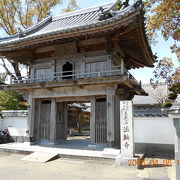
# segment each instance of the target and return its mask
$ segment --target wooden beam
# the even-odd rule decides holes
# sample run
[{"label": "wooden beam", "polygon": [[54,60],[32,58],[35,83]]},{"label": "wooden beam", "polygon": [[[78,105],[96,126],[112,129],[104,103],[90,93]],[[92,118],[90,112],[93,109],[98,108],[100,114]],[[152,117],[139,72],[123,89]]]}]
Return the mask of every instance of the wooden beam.
[{"label": "wooden beam", "polygon": [[122,83],[124,84],[130,88],[133,89],[133,86],[130,82],[126,81]]},{"label": "wooden beam", "polygon": [[85,40],[78,42],[77,43],[78,46],[82,46],[87,45],[85,46],[90,45],[99,44],[107,42],[107,39],[105,38],[97,38],[93,39]]},{"label": "wooden beam", "polygon": [[125,54],[121,48],[117,41],[114,43],[114,45],[115,47],[122,58],[125,58]]}]

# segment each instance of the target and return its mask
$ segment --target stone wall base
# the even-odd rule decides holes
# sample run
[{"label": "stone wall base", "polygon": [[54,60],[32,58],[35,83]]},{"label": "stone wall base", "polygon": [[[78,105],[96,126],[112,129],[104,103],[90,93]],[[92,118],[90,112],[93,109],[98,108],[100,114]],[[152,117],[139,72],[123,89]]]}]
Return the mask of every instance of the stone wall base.
[{"label": "stone wall base", "polygon": [[135,153],[137,154],[141,154],[145,153],[147,157],[148,156],[165,156],[174,158],[175,154],[174,156],[174,145],[172,144],[159,144],[143,143],[135,143]]},{"label": "stone wall base", "polygon": [[24,143],[25,142],[30,142],[30,138],[25,136],[11,136],[11,138],[12,138],[14,142]]}]

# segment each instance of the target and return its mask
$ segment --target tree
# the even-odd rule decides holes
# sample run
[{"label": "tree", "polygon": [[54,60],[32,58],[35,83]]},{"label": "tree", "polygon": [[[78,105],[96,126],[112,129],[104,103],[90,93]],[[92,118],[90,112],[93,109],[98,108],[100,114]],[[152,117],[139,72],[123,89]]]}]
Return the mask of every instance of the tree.
[{"label": "tree", "polygon": [[174,66],[171,58],[165,57],[161,59],[160,59],[153,72],[153,76],[150,80],[151,85],[155,88],[158,86],[159,82],[165,81],[166,83],[170,84],[172,82],[172,78]]},{"label": "tree", "polygon": [[[171,37],[174,41],[174,43],[170,48],[172,51],[172,53],[176,53],[177,57],[177,59],[180,63],[180,48],[177,44],[177,43],[180,39],[180,29],[179,12],[180,8],[178,0],[146,0],[144,1],[146,13],[146,18],[148,34],[150,41],[151,42],[155,42],[154,39],[156,36],[157,31],[160,31],[164,39],[167,40]],[[171,86],[180,79],[180,66],[175,68],[172,62],[172,59],[167,57],[163,57],[163,58],[159,60],[153,72],[153,76],[150,81],[154,88],[158,87],[159,82],[163,80]]]},{"label": "tree", "polygon": [[[57,6],[62,4],[63,0],[3,0],[1,1],[0,2],[0,30],[3,29],[6,34],[10,36],[15,34],[22,29],[26,29],[31,26],[38,23],[39,22],[47,16],[53,8]],[[7,61],[11,66],[14,72],[16,77],[21,77],[20,64],[10,59],[4,60],[6,59],[1,58],[1,64],[9,75],[12,74],[11,67],[10,69],[7,65]],[[68,11],[72,10],[77,9],[76,1],[74,0],[70,0],[69,10]]]},{"label": "tree", "polygon": [[169,89],[170,93],[169,94],[169,99],[171,100],[175,100],[176,99],[178,94],[180,94],[180,82],[176,82],[178,83],[174,83]]},{"label": "tree", "polygon": [[180,95],[180,82],[175,82],[177,83],[172,84],[170,88],[169,87],[169,91],[170,91],[168,95],[168,99],[169,99],[166,103],[162,104],[162,107],[167,108],[172,106],[172,101],[173,103],[176,99],[178,95],[179,93]]},{"label": "tree", "polygon": [[71,11],[79,9],[79,8],[76,3],[76,0],[70,0],[67,7],[62,10],[65,12],[71,12]]},{"label": "tree", "polygon": [[[144,5],[145,3],[145,8],[147,12],[146,14],[147,22],[147,27],[148,33],[152,38],[157,31],[161,31],[161,33],[165,40],[168,40],[169,38],[173,38],[175,42],[175,43],[180,40],[180,31],[179,26],[180,28],[179,13],[180,8],[179,4],[179,0],[145,0]],[[171,47],[173,51],[177,53],[177,55],[180,55],[180,49],[176,44]]]},{"label": "tree", "polygon": [[12,90],[1,90],[0,93],[0,111],[3,110],[23,110],[27,109],[28,104],[24,101],[23,97],[16,91]]},{"label": "tree", "polygon": [[[0,90],[0,111],[3,110],[22,110],[27,109],[28,104],[27,103],[24,99],[22,95],[16,91],[12,90]],[[5,82],[7,77],[7,73],[0,73],[0,85],[5,85]]]}]

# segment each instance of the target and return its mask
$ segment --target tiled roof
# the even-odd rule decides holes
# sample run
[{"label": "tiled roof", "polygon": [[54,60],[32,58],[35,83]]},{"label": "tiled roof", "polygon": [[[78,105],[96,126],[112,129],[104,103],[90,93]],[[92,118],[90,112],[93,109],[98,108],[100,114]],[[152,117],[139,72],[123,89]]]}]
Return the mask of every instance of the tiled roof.
[{"label": "tiled roof", "polygon": [[168,116],[166,112],[161,111],[161,108],[134,108],[134,117],[168,117]]},{"label": "tiled roof", "polygon": [[145,96],[135,95],[133,99],[133,104],[138,105],[155,105],[159,104],[158,100],[161,99],[166,98],[168,95],[168,88],[167,84],[163,83],[159,84],[157,88],[154,89],[151,85],[152,84],[143,84],[142,87],[145,91],[146,92],[148,93],[148,96]]},{"label": "tiled roof", "polygon": [[28,113],[28,110],[3,110],[5,111],[1,111],[1,117],[26,117]]},{"label": "tiled roof", "polygon": [[91,8],[84,9],[68,13],[53,17],[50,16],[38,24],[24,31],[20,32],[20,33],[10,37],[0,39],[0,46],[4,46],[18,43],[19,42],[23,42],[29,40],[48,36],[52,35],[68,33],[80,30],[86,29],[103,26],[104,25],[115,22],[135,12],[138,7],[137,2],[133,5],[129,6],[125,6],[118,11],[112,12],[111,11],[112,17],[101,19],[100,18],[100,17],[104,11],[105,12],[111,9],[114,4],[115,3],[106,3],[108,4],[101,5]]},{"label": "tiled roof", "polygon": [[72,108],[86,109],[86,106],[84,106],[78,103],[72,103],[74,104],[70,104],[69,107]]}]

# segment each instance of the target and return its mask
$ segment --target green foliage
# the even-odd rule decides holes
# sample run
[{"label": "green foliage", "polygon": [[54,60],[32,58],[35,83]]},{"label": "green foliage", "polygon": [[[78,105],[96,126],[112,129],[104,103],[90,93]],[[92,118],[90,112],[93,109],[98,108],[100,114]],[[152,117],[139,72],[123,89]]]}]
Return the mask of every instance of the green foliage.
[{"label": "green foliage", "polygon": [[0,73],[0,84],[4,84],[7,78],[8,74],[6,73]]},{"label": "green foliage", "polygon": [[172,85],[170,89],[169,87],[170,92],[168,96],[169,99],[171,100],[175,100],[176,99],[178,94],[180,94],[180,82],[178,82],[173,84]]},{"label": "green foliage", "polygon": [[168,94],[168,99],[173,100],[177,98],[177,94],[175,94],[172,92]]},{"label": "green foliage", "polygon": [[180,94],[180,82],[176,82],[178,83],[174,83],[171,87],[170,89],[169,87],[169,90],[177,94]]},{"label": "green foliage", "polygon": [[122,5],[121,1],[117,2],[117,3],[113,10],[117,11],[121,9]]},{"label": "green foliage", "polygon": [[163,104],[162,105],[163,108],[167,108],[172,106],[172,103],[171,102],[167,102]]},{"label": "green foliage", "polygon": [[24,102],[24,100],[22,96],[16,91],[12,90],[1,90],[0,93],[0,110],[24,110],[28,108],[23,104],[21,103]]}]

